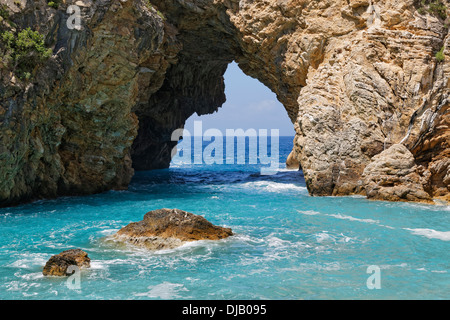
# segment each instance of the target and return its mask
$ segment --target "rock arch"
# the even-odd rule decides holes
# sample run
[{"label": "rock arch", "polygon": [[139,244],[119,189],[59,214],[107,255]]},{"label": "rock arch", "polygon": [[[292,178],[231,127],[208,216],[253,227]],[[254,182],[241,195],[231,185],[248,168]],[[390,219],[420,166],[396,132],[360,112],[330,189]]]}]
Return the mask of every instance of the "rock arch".
[{"label": "rock arch", "polygon": [[[169,136],[193,113],[205,114],[213,112],[225,102],[223,76],[229,62],[235,60],[246,74],[257,79],[273,91],[284,106],[297,131],[291,158],[301,163],[311,195],[366,194],[364,170],[377,154],[402,141],[418,160],[410,169],[421,178],[414,183],[430,197],[425,199],[403,196],[404,200],[428,201],[434,197],[448,201],[450,177],[448,155],[449,61],[438,62],[433,54],[443,46],[447,55],[450,46],[448,32],[440,18],[418,13],[412,1],[327,0],[323,1],[289,0],[138,0],[66,1],[56,10],[47,6],[45,0],[27,2],[22,9],[9,4],[12,20],[20,28],[33,27],[46,35],[47,43],[54,48],[54,57],[36,71],[32,83],[17,82],[10,70],[1,66],[0,103],[1,140],[0,159],[0,204],[6,205],[44,197],[92,193],[127,187],[135,169],[144,170],[169,166],[172,143]],[[66,7],[72,3],[81,7],[82,30],[68,30]],[[368,9],[375,4],[377,8],[377,24],[367,25],[374,13]]]},{"label": "rock arch", "polygon": [[[240,21],[249,24],[264,22],[267,26],[262,34],[254,34],[249,31],[249,27],[238,28],[233,20],[244,20],[237,13],[241,10],[254,10],[259,6],[250,2],[248,5],[234,1],[220,3],[208,2],[201,3],[178,1],[153,1],[154,5],[164,18],[165,24],[178,31],[176,38],[180,46],[177,62],[168,68],[163,85],[160,90],[150,97],[149,101],[139,105],[136,110],[140,120],[140,130],[132,150],[134,167],[139,170],[167,167],[170,160],[170,152],[174,144],[170,140],[171,133],[177,128],[182,127],[186,119],[195,112],[205,114],[215,112],[225,101],[223,76],[229,63],[235,60],[246,74],[256,78],[276,93],[278,98],[283,104],[292,122],[295,123],[298,111],[298,93],[305,82],[305,74],[309,65],[299,65],[293,61],[299,56],[289,55],[287,51],[292,37],[295,14],[280,20],[278,16],[267,15],[248,22]],[[316,47],[310,45],[310,54],[320,59],[323,44],[319,41]],[[155,141],[150,141],[148,137],[157,134],[165,137],[157,146]]]}]

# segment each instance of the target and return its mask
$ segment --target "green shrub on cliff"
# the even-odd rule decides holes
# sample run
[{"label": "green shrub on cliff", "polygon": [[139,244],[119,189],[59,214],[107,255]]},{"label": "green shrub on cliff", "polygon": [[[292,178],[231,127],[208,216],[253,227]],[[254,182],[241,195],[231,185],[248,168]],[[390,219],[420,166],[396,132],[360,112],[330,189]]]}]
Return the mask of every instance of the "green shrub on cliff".
[{"label": "green shrub on cliff", "polygon": [[47,2],[48,6],[49,6],[55,9],[58,9],[59,5],[61,1],[62,0],[47,0]]},{"label": "green shrub on cliff", "polygon": [[153,6],[150,1],[151,0],[146,0],[145,3],[148,9],[151,10],[155,10],[157,14],[161,19],[166,20],[166,19],[162,12],[161,12],[155,8]]},{"label": "green shrub on cliff", "polygon": [[436,15],[445,20],[447,17],[447,7],[445,3],[444,4],[442,0],[422,0],[418,1],[416,0],[416,5],[417,9],[420,14],[424,14],[427,12],[431,14]]},{"label": "green shrub on cliff", "polygon": [[28,28],[21,31],[16,35],[8,30],[1,35],[2,49],[3,53],[2,62],[13,70],[20,78],[25,79],[29,78],[35,67],[47,59],[51,56],[52,51],[45,46],[44,37],[38,32]]},{"label": "green shrub on cliff", "polygon": [[445,59],[444,51],[445,47],[443,46],[440,51],[437,52],[435,58],[436,56],[437,61],[440,62],[444,61]]},{"label": "green shrub on cliff", "polygon": [[[3,4],[1,4],[0,7],[0,17],[5,20],[8,20],[9,18],[9,13],[7,9],[7,6]],[[1,18],[0,20],[1,22]]]}]

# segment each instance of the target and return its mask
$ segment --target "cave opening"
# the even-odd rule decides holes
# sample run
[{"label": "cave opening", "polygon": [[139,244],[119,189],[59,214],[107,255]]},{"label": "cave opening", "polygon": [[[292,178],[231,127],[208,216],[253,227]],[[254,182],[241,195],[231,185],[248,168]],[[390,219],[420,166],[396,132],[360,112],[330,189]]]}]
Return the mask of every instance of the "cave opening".
[{"label": "cave opening", "polygon": [[[286,147],[291,149],[295,133],[294,127],[282,103],[278,101],[276,94],[258,80],[246,75],[234,60],[228,66],[224,76],[224,83],[226,100],[223,105],[211,113],[200,115],[196,112],[186,120],[183,129],[173,136],[174,140],[180,137],[180,141],[173,151],[171,165],[179,166],[183,164],[232,164],[236,162],[242,164],[269,164],[274,170],[278,170],[280,161],[286,162]],[[198,139],[202,148],[196,149]],[[188,156],[185,149],[191,149]],[[282,152],[280,156],[280,146]]]},{"label": "cave opening", "polygon": [[[175,58],[167,60],[161,77],[150,77],[149,86],[143,86],[137,103],[132,110],[138,119],[139,125],[137,135],[133,142],[130,154],[134,171],[144,171],[169,168],[178,139],[173,137],[174,132],[183,128],[193,131],[192,124],[201,120],[205,130],[215,128],[225,134],[226,129],[260,130],[265,129],[278,129],[281,137],[289,136],[291,144],[291,159],[294,159],[294,167],[300,168],[292,147],[295,133],[294,126],[298,113],[298,92],[304,84],[304,70],[308,66],[303,64],[301,69],[291,69],[286,63],[280,68],[280,59],[272,60],[269,55],[258,54],[260,50],[271,50],[271,54],[284,55],[286,48],[284,40],[250,46],[249,39],[240,29],[236,29],[232,21],[231,13],[240,10],[236,3],[220,4],[205,8],[186,8],[176,3],[161,1],[153,1],[154,5],[164,14],[165,48],[169,48]],[[149,59],[149,68],[153,65],[153,59]]]},{"label": "cave opening", "polygon": [[282,105],[273,92],[258,80],[244,74],[236,62],[232,62],[228,66],[226,73],[224,73],[226,102],[216,111],[210,114],[200,116],[195,112],[186,122],[184,128],[190,132],[194,132],[194,121],[202,121],[204,130],[211,128],[218,129],[224,133],[227,129],[243,129],[244,131],[252,128],[258,131],[260,129],[279,129],[280,136],[293,137],[295,133],[293,125]]}]

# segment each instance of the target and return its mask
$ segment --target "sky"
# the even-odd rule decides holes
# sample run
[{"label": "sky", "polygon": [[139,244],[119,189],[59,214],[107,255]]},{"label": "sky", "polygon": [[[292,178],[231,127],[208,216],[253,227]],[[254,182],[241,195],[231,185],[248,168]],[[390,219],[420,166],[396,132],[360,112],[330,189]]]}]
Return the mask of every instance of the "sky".
[{"label": "sky", "polygon": [[276,96],[272,91],[257,80],[245,75],[239,68],[237,64],[234,62],[229,65],[224,77],[225,79],[225,92],[227,100],[223,106],[216,113],[209,115],[199,116],[195,114],[186,121],[185,129],[189,130],[192,135],[194,131],[194,121],[202,121],[203,131],[212,128],[220,129],[225,136],[225,129],[253,129],[257,130],[262,129],[268,129],[270,135],[270,129],[280,129],[280,136],[294,136],[295,132],[292,124],[282,104],[277,100]]}]

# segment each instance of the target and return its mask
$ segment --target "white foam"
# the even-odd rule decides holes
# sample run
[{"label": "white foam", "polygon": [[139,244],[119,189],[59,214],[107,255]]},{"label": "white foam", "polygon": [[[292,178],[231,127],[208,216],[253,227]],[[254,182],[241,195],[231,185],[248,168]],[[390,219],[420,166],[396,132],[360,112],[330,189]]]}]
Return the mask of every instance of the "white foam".
[{"label": "white foam", "polygon": [[395,230],[395,228],[390,226],[379,224],[379,226],[394,230]]},{"label": "white foam", "polygon": [[319,215],[322,213],[318,212],[311,210],[304,211],[300,210],[297,210],[297,212],[305,215]]},{"label": "white foam", "polygon": [[50,256],[51,255],[41,254],[36,254],[26,253],[24,254],[20,254],[21,258],[8,265],[8,266],[21,269],[31,269],[37,266],[41,266],[45,265],[46,262]]},{"label": "white foam", "polygon": [[[100,260],[91,260],[90,263],[90,269],[96,270],[100,270],[107,269],[108,267],[108,262],[107,262]],[[111,263],[109,264],[113,264],[115,263]]]},{"label": "white foam", "polygon": [[223,240],[225,241],[228,239],[231,241],[245,242],[251,244],[259,244],[264,243],[265,240],[261,238],[254,237],[244,234],[238,234]]},{"label": "white foam", "polygon": [[401,264],[389,265],[379,265],[380,269],[384,269],[401,268],[407,268],[408,266],[408,264],[406,263],[399,263]]},{"label": "white foam", "polygon": [[283,183],[268,181],[258,181],[254,182],[248,182],[241,185],[242,187],[246,188],[257,189],[262,190],[268,192],[276,192],[295,191],[303,192],[308,189],[307,188],[303,186],[299,186],[295,184],[291,183]]},{"label": "white foam", "polygon": [[422,268],[415,269],[418,271],[428,271],[426,269],[422,267]]},{"label": "white foam", "polygon": [[12,281],[10,282],[6,285],[7,291],[20,291],[23,286],[19,281]]},{"label": "white foam", "polygon": [[139,264],[139,261],[132,257],[131,257],[127,259],[116,258],[118,259],[102,260],[91,260],[91,265],[90,269],[97,270],[105,270],[109,269],[109,266],[116,265],[135,265]]},{"label": "white foam", "polygon": [[327,216],[331,216],[340,219],[353,221],[357,221],[367,223],[380,223],[379,221],[371,219],[364,219],[356,218],[351,216],[339,214],[330,214]]},{"label": "white foam", "polygon": [[167,282],[163,282],[163,283],[156,285],[148,287],[149,291],[144,293],[135,293],[134,296],[141,297],[155,298],[168,299],[178,299],[183,297],[178,294],[182,291],[190,291],[182,285],[184,284],[173,283]]},{"label": "white foam", "polygon": [[35,280],[39,279],[44,278],[44,276],[42,272],[35,272],[37,273],[32,273],[21,275],[20,277],[25,280],[32,281],[30,280]]},{"label": "white foam", "polygon": [[398,206],[416,209],[422,210],[433,211],[437,212],[450,211],[450,205],[447,205],[442,202],[443,201],[435,200],[435,204],[428,204],[418,203],[408,202],[396,203],[392,203],[393,206]]},{"label": "white foam", "polygon": [[31,294],[24,292],[21,294],[25,297],[30,297],[38,295],[39,294],[35,292],[33,293],[29,293]]},{"label": "white foam", "polygon": [[294,267],[280,268],[280,271],[287,271],[302,272],[306,272],[311,270],[332,271],[337,271],[342,269],[343,267],[340,262],[320,263],[315,262],[311,263],[300,263],[298,266]]},{"label": "white foam", "polygon": [[403,228],[406,230],[411,231],[412,234],[424,236],[430,239],[437,239],[445,241],[450,241],[450,231],[437,231],[432,229],[428,229],[416,228],[417,229]]},{"label": "white foam", "polygon": [[343,238],[342,237],[342,242],[347,243],[354,240],[353,238],[346,236],[342,233],[340,234]]},{"label": "white foam", "polygon": [[106,229],[98,232],[101,234],[108,235],[112,235],[121,229]]},{"label": "white foam", "polygon": [[292,244],[290,241],[284,240],[272,235],[270,235],[267,239],[269,248],[270,247],[274,247],[279,248],[288,246]]},{"label": "white foam", "polygon": [[276,169],[275,171],[280,172],[297,172],[300,170],[298,169],[281,168],[278,168],[280,169]]},{"label": "white foam", "polygon": [[321,243],[323,242],[330,241],[335,242],[335,238],[327,233],[326,232],[322,232],[314,235],[316,238],[317,242]]}]

